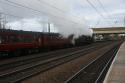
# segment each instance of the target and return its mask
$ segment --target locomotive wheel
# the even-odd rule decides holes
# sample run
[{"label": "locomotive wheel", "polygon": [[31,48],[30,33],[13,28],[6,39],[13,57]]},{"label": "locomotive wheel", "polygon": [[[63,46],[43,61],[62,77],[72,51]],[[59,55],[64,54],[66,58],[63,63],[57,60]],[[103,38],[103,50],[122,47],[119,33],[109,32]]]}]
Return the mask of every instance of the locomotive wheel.
[{"label": "locomotive wheel", "polygon": [[21,54],[21,50],[17,50],[13,52],[13,55],[16,56],[20,56]]},{"label": "locomotive wheel", "polygon": [[31,50],[32,49],[28,50],[28,54],[32,54],[34,52]]}]

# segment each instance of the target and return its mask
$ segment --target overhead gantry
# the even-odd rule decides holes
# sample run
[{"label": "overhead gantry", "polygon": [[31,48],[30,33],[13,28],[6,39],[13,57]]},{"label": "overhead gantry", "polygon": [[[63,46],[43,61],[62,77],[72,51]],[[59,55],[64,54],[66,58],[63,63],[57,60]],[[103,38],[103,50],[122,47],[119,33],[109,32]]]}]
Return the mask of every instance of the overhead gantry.
[{"label": "overhead gantry", "polygon": [[115,40],[119,39],[124,38],[125,34],[125,27],[108,27],[106,28],[91,28],[93,31],[93,37],[95,41],[102,40]]}]

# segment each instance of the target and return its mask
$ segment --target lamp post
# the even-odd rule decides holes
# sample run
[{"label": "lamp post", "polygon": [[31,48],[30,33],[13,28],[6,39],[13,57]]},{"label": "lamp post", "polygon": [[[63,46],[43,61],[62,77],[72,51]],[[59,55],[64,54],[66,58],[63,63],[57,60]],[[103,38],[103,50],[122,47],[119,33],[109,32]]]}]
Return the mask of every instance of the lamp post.
[{"label": "lamp post", "polygon": [[0,29],[2,29],[2,16],[0,12]]},{"label": "lamp post", "polygon": [[48,33],[52,32],[51,31],[50,27],[51,29],[50,25],[51,27],[51,25],[48,21]]}]

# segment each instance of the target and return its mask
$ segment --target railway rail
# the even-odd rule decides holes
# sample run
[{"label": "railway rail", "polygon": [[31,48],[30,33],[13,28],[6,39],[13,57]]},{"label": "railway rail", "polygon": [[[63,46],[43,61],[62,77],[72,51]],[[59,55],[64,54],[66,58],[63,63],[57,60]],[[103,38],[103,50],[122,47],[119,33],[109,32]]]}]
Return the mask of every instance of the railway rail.
[{"label": "railway rail", "polygon": [[[64,56],[64,55],[69,53],[69,54],[73,52],[74,54],[77,50],[78,51],[82,49],[89,48],[93,46],[101,45],[101,43],[96,43],[98,44],[93,44],[91,45],[78,47],[65,49],[55,51],[47,53],[39,54],[34,54],[29,56],[15,57],[11,59],[7,59],[0,62],[0,71],[5,70],[9,68],[20,66],[26,64],[37,61],[41,60],[39,61],[51,58],[58,56]],[[102,43],[102,45],[109,44],[107,43]]]},{"label": "railway rail", "polygon": [[[51,52],[50,54],[45,54],[44,56],[40,56],[34,57],[32,55],[32,58],[27,58],[23,60],[21,59],[13,61],[9,63],[10,62],[7,62],[0,64],[0,82],[9,83],[13,83],[18,82],[27,78],[31,76],[35,75],[39,73],[47,70],[62,64],[67,62],[84,55],[88,53],[98,49],[104,46],[105,45],[109,44],[109,42],[107,43],[95,44],[91,46],[88,46],[83,49],[84,48],[80,48],[76,51],[72,49],[73,50],[69,50],[68,53],[63,53],[66,52],[68,51],[61,50],[63,51],[59,52],[54,52],[56,53]],[[45,57],[46,55],[50,57]],[[75,51],[76,52],[71,52],[71,51]],[[58,54],[62,53],[61,55]]]},{"label": "railway rail", "polygon": [[120,45],[122,44],[120,42],[120,44],[114,47],[103,55],[102,55],[98,57],[94,60],[90,62],[87,66],[83,67],[82,69],[72,76],[67,80],[66,79],[65,83],[103,83],[103,81],[107,72],[109,67],[110,67],[110,65],[118,50]]}]

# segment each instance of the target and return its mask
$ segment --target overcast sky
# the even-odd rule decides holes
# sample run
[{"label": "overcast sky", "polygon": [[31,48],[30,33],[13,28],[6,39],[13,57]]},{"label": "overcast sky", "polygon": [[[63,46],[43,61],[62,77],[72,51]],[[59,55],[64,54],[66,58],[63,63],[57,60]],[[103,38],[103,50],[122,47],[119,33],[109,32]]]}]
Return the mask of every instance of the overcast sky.
[{"label": "overcast sky", "polygon": [[[63,34],[65,35],[74,34],[78,35],[83,34],[91,34],[91,32],[90,28],[93,27],[104,27],[119,26],[123,26],[124,22],[125,10],[125,0],[89,0],[94,6],[97,10],[97,11],[86,1],[88,0],[0,0],[0,12],[6,14],[4,17],[6,16],[6,20],[8,21],[7,25],[11,26],[12,29],[26,30],[39,31],[47,31],[47,23],[51,23],[51,31],[58,32],[58,31]],[[100,1],[101,3],[101,4],[99,3]]]}]

